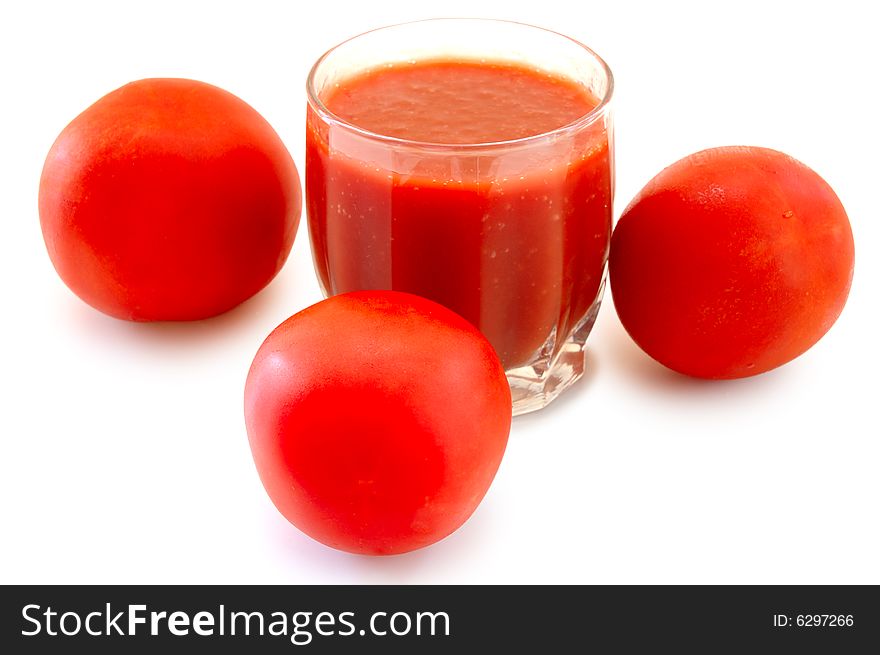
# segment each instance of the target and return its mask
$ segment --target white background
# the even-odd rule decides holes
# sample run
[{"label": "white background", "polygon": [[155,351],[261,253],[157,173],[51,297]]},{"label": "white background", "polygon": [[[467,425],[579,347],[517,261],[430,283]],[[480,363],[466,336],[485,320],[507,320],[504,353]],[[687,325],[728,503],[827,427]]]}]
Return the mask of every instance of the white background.
[{"label": "white background", "polygon": [[[336,2],[3,3],[0,13],[0,261],[3,306],[0,435],[0,583],[385,583],[531,582],[578,583],[880,583],[880,451],[878,423],[878,150],[877,40],[867,3],[742,2],[724,3],[554,1]],[[509,447],[494,485],[473,518],[453,536],[426,550],[391,558],[369,558],[335,552],[304,537],[276,512],[260,485],[247,447],[241,396],[248,364],[265,335],[287,316],[320,299],[303,224],[284,272],[257,297],[218,319],[192,324],[131,324],[103,316],[74,297],[56,276],[43,247],[36,207],[40,169],[51,143],[65,124],[100,96],[133,79],[161,76],[192,77],[224,87],[251,103],[279,131],[302,173],[306,73],[315,58],[342,39],[385,24],[438,16],[476,16],[515,19],[555,29],[587,43],[605,57],[616,75],[617,216],[635,192],[661,168],[691,151],[724,144],[762,145],[786,151],[814,168],[836,189],[851,218],[857,249],[854,286],[843,316],[821,343],[792,364],[754,379],[719,383],[698,382],[668,372],[641,353],[621,328],[608,297],[590,341],[589,374],[549,409],[514,420]]]}]

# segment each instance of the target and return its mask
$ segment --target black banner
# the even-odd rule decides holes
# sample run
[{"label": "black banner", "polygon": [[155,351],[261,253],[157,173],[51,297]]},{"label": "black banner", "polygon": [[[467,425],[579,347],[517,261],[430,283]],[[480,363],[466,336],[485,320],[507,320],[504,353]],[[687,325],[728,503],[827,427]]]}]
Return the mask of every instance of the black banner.
[{"label": "black banner", "polygon": [[220,586],[184,587],[144,586],[2,587],[2,653],[130,652],[193,653],[228,647],[246,653],[342,653],[346,652],[431,653],[469,652],[490,646],[489,652],[539,653],[600,652],[686,652],[711,653],[735,649],[744,652],[816,652],[839,653],[874,652],[880,643],[880,595],[875,587],[683,587],[581,587],[309,586],[287,587]]}]

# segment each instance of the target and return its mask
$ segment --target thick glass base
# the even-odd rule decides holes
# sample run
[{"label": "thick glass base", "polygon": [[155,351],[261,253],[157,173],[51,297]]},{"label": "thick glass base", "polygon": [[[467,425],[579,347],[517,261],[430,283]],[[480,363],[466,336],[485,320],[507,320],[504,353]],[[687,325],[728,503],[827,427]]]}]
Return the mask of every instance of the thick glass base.
[{"label": "thick glass base", "polygon": [[585,372],[585,344],[595,322],[601,304],[602,290],[601,288],[596,300],[582,320],[568,336],[562,344],[556,344],[556,334],[551,335],[535,362],[529,365],[506,371],[511,390],[514,416],[525,414],[544,408],[578,380]]}]

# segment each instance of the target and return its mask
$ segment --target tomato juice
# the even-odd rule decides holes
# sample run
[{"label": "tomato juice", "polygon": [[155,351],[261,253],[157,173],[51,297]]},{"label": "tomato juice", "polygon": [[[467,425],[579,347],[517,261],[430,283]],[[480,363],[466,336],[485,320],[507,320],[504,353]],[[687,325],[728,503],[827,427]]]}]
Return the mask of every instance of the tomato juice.
[{"label": "tomato juice", "polygon": [[316,269],[326,295],[365,289],[392,289],[421,295],[453,309],[480,329],[495,348],[506,370],[532,364],[543,356],[548,363],[594,307],[601,288],[610,237],[613,187],[609,119],[588,87],[570,78],[511,61],[434,59],[381,65],[326,86],[309,106],[306,141],[306,187],[308,218]]}]

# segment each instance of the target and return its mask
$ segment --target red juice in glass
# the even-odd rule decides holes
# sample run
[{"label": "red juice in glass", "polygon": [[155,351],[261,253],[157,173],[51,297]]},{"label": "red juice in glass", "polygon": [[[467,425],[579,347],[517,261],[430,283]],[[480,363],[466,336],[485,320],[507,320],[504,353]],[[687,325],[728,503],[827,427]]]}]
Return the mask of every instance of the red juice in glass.
[{"label": "red juice in glass", "polygon": [[[407,24],[368,33],[339,46],[320,59],[310,76],[306,147],[306,202],[315,266],[326,295],[362,289],[393,289],[418,294],[444,304],[474,323],[495,347],[511,381],[515,414],[542,407],[583,373],[583,347],[599,306],[610,235],[613,187],[610,119],[607,108],[611,90],[610,72],[595,54],[572,40],[538,28],[497,21],[450,19]],[[517,44],[506,56],[498,56],[492,45]]]}]

